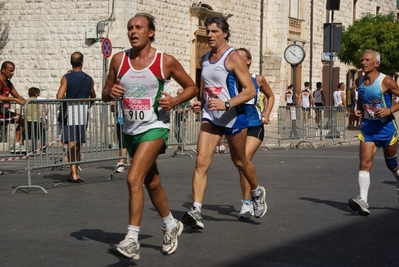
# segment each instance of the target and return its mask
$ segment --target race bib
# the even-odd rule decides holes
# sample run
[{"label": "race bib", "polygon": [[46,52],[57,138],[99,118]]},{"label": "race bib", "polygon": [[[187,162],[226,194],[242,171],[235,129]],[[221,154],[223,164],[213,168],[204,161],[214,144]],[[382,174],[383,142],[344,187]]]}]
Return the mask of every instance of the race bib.
[{"label": "race bib", "polygon": [[378,103],[368,104],[363,104],[363,108],[364,112],[363,113],[364,119],[377,120],[385,121],[387,119],[385,118],[380,118],[376,117],[375,113],[378,107],[379,109],[380,105],[380,102],[376,102]]},{"label": "race bib", "polygon": [[123,106],[123,108],[124,118],[129,121],[150,121],[152,113],[152,103],[151,98],[135,98],[125,97],[122,102]]},{"label": "race bib", "polygon": [[204,89],[206,98],[208,99],[211,98],[219,98],[219,95],[221,95],[223,88],[224,87],[205,87]]}]

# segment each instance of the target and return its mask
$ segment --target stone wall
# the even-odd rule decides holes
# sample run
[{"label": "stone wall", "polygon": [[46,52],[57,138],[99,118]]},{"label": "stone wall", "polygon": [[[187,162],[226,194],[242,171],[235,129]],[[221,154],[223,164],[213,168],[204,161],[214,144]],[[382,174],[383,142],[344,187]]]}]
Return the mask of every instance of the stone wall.
[{"label": "stone wall", "polygon": [[[23,96],[27,96],[27,89],[32,86],[36,86],[42,89],[42,95],[49,98],[55,97],[61,76],[70,68],[70,54],[77,50],[85,55],[84,70],[93,76],[98,97],[102,89],[104,66],[110,63],[104,62],[101,52],[101,39],[95,42],[87,41],[85,37],[86,28],[96,26],[99,21],[106,20],[111,16],[113,0],[80,1],[50,0],[7,0],[2,10],[2,29],[9,29],[8,37],[0,48],[1,60],[12,60],[16,65],[16,73],[12,80],[16,88]],[[126,28],[127,21],[137,12],[148,12],[156,16],[156,38],[154,46],[176,57],[189,73],[191,63],[191,43],[195,29],[191,29],[190,18],[190,9],[193,1],[185,0],[175,0],[147,1],[115,0],[114,5],[114,15],[105,28],[106,32],[100,36],[110,38],[113,46],[113,54],[129,47]],[[226,5],[226,1],[213,1],[208,3],[215,11],[233,15],[229,20],[231,31],[231,45],[236,47],[241,46],[247,47],[254,54],[253,71],[259,71],[259,35],[260,7],[257,0],[241,1],[235,0]]]},{"label": "stone wall", "polygon": [[[176,57],[190,75],[194,78],[196,73],[192,73],[194,53],[192,43],[195,38],[194,34],[197,29],[190,14],[190,7],[199,1],[187,0],[98,0],[94,1],[80,0],[3,0],[4,5],[1,9],[1,24],[0,47],[1,61],[10,60],[16,64],[16,73],[12,80],[21,95],[27,96],[27,89],[32,86],[41,87],[43,97],[54,98],[58,89],[60,78],[70,67],[70,54],[75,51],[80,51],[85,55],[84,70],[94,78],[96,93],[100,98],[104,76],[109,60],[104,61],[101,51],[101,39],[93,42],[85,39],[86,27],[95,27],[99,21],[107,21],[104,33],[100,37],[109,37],[113,45],[113,54],[130,47],[126,29],[127,21],[137,12],[149,12],[156,17],[156,38],[154,46]],[[229,16],[231,35],[229,44],[234,47],[246,47],[253,53],[252,72],[262,72],[276,96],[276,107],[283,103],[283,93],[291,78],[290,66],[285,62],[283,55],[284,50],[293,40],[289,39],[289,1],[271,0],[264,0],[263,18],[261,15],[261,1],[253,0],[205,0],[201,2],[216,11]],[[302,64],[301,81],[309,80],[312,72],[312,88],[322,77],[322,69],[326,62],[321,62],[321,56],[323,41],[323,24],[329,21],[325,7],[325,1],[314,0],[313,56],[312,63],[308,56]],[[356,18],[367,12],[375,14],[376,6],[380,6],[380,13],[388,13],[392,10],[396,10],[396,0],[357,0]],[[299,0],[302,31],[299,40],[310,56],[310,20],[311,0]],[[335,11],[334,20],[348,26],[353,22],[353,12],[352,1],[341,1],[340,11]],[[345,81],[346,73],[352,68],[336,61],[334,65],[340,67],[340,78]],[[260,32],[263,19],[263,38]],[[177,89],[176,84],[172,83],[172,88]]]}]

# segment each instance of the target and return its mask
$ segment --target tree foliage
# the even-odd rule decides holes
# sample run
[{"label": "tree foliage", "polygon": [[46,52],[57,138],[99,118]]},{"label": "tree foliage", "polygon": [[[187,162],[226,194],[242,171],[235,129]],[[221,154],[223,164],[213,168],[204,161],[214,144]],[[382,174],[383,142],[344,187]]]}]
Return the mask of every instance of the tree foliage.
[{"label": "tree foliage", "polygon": [[375,15],[367,14],[348,27],[345,27],[342,32],[341,52],[337,55],[341,62],[353,65],[360,70],[361,67],[360,60],[365,50],[373,50],[379,52],[381,55],[381,60],[379,70],[385,74],[392,75],[399,71],[399,22],[396,18],[394,13],[382,15]]}]

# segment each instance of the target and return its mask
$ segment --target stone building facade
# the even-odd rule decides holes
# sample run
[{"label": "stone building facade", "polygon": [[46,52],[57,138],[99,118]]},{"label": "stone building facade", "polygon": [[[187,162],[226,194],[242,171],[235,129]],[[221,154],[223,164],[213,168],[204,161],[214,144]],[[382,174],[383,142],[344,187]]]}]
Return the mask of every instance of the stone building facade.
[{"label": "stone building facade", "polygon": [[[248,48],[253,54],[252,72],[261,73],[269,83],[276,96],[276,107],[283,104],[283,96],[286,86],[292,82],[293,75],[291,66],[284,60],[283,53],[286,47],[295,41],[305,49],[307,57],[297,69],[297,83],[299,87],[305,81],[310,81],[313,89],[317,81],[322,81],[325,89],[328,84],[329,61],[322,61],[323,39],[323,24],[331,21],[331,12],[326,10],[326,1],[305,0],[178,0],[9,0],[1,0],[0,5],[0,49],[1,61],[10,60],[16,64],[16,73],[12,81],[22,96],[27,96],[27,88],[34,86],[42,88],[42,95],[48,98],[55,98],[62,75],[70,69],[70,54],[77,50],[85,55],[84,70],[94,78],[96,94],[100,97],[109,62],[101,53],[102,38],[108,37],[112,43],[112,55],[129,47],[126,31],[126,23],[136,12],[149,12],[156,17],[156,33],[154,46],[176,57],[193,79],[199,83],[199,58],[207,49],[203,20],[210,14],[219,13],[228,18],[231,32],[230,45],[237,48],[242,47]],[[334,22],[341,22],[343,26],[348,26],[365,13],[388,13],[394,11],[398,13],[397,0],[340,0],[340,10],[334,11]],[[353,67],[342,64],[337,59],[334,63],[334,81],[350,83],[356,73]],[[176,84],[172,83],[172,89],[177,90]]]}]

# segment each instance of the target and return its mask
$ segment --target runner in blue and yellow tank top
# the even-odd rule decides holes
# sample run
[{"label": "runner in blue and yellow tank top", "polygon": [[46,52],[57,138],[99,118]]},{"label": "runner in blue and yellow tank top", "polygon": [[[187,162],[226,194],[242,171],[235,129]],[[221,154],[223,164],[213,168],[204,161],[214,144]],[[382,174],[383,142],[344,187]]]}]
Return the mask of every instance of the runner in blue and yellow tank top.
[{"label": "runner in blue and yellow tank top", "polygon": [[356,80],[356,84],[358,88],[358,100],[357,109],[355,112],[356,117],[362,116],[361,131],[359,135],[360,144],[359,149],[360,166],[359,168],[358,181],[360,189],[360,195],[349,199],[348,204],[349,208],[357,212],[361,215],[366,216],[370,214],[369,205],[367,202],[370,183],[370,172],[377,149],[382,146],[386,165],[393,174],[397,181],[397,195],[399,201],[399,165],[397,159],[397,144],[398,138],[397,125],[393,113],[399,110],[399,103],[392,103],[392,94],[399,96],[399,86],[392,79],[376,70],[380,64],[381,57],[379,53],[368,49],[363,55],[361,60],[361,64],[364,75]]}]

